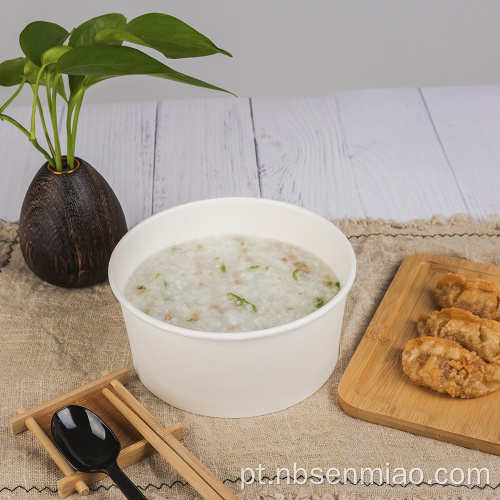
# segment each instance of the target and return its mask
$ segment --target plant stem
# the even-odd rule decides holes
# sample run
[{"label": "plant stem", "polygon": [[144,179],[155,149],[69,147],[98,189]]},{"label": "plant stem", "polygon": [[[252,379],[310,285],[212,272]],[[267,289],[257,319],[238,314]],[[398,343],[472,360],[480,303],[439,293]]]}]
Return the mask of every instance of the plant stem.
[{"label": "plant stem", "polygon": [[73,118],[72,137],[72,141],[71,145],[72,149],[72,156],[73,154],[72,162],[74,159],[74,157],[76,145],[76,137],[79,115],[82,104],[83,98],[83,93],[81,97],[78,101],[76,105],[74,114]]},{"label": "plant stem", "polygon": [[52,168],[55,168],[54,160],[47,152],[44,148],[39,145],[36,139],[31,139],[30,132],[25,128],[14,119],[9,116],[0,113],[0,120],[4,120],[10,123],[18,128],[33,144],[36,149],[43,154]]},{"label": "plant stem", "polygon": [[72,117],[75,107],[75,98],[70,98],[68,105],[66,121],[67,139],[67,163],[70,168],[73,164],[74,160],[74,151],[72,148],[72,138],[71,121]]},{"label": "plant stem", "polygon": [[8,107],[17,96],[19,94],[27,80],[26,79],[24,77],[21,83],[15,92],[8,100],[0,109],[0,114]]},{"label": "plant stem", "polygon": [[33,141],[36,139],[35,132],[35,125],[36,111],[38,99],[38,93],[40,81],[45,68],[45,66],[42,66],[39,71],[35,85],[35,87],[32,86],[34,97],[32,111],[31,122],[30,137]]},{"label": "plant stem", "polygon": [[58,171],[62,171],[62,160],[59,137],[58,131],[57,112],[56,100],[57,96],[56,88],[60,75],[56,75],[54,79],[53,87],[52,92],[52,97],[50,94],[50,85],[49,85],[51,76],[49,71],[47,73],[47,97],[53,130],[54,136],[55,156],[56,168]]},{"label": "plant stem", "polygon": [[70,103],[68,107],[67,126],[67,162],[71,169],[74,161],[75,154],[76,136],[79,114],[81,108],[85,90],[79,90],[73,99],[70,99]]},{"label": "plant stem", "polygon": [[71,117],[74,105],[72,99],[70,99],[68,103],[67,112],[66,122],[67,142],[67,164],[70,165],[70,158],[72,158],[72,155],[70,147],[71,127]]},{"label": "plant stem", "polygon": [[44,132],[47,142],[48,146],[53,157],[55,157],[55,152],[47,129],[45,120],[42,106],[39,97],[38,100],[38,108],[41,121]]},{"label": "plant stem", "polygon": [[67,135],[67,163],[70,168],[73,164],[74,158],[74,151],[72,151],[71,146],[72,141],[71,137],[71,119],[74,108],[74,103],[70,100],[67,111],[66,125]]}]

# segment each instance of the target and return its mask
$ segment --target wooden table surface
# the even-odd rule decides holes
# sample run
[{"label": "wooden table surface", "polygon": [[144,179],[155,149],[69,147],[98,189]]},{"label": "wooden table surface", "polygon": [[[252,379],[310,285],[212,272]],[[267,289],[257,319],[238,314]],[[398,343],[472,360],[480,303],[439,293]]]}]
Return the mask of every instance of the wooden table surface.
[{"label": "wooden table surface", "polygon": [[[418,88],[351,91],[322,96],[223,98],[153,102],[86,104],[82,107],[76,152],[100,171],[112,186],[121,202],[130,226],[158,211],[185,202],[220,196],[259,196],[297,204],[329,218],[356,217],[392,218],[402,221],[414,218],[428,218],[437,213],[447,217],[457,213],[468,213],[478,220],[500,212],[500,86],[483,87]],[[24,193],[44,159],[20,132],[8,123],[1,122],[2,166],[0,181],[0,219],[18,220]],[[30,118],[28,108],[12,108],[11,114],[24,123]]]}]

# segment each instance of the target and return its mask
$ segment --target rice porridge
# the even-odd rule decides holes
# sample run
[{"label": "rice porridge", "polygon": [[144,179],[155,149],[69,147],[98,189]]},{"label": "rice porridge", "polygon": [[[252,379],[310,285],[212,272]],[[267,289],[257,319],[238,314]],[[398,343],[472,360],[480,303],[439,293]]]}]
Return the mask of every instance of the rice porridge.
[{"label": "rice porridge", "polygon": [[125,289],[125,295],[138,309],[153,317],[179,327],[211,332],[234,332],[260,330],[288,323],[314,312],[332,299],[340,291],[341,285],[332,270],[322,260],[295,246],[276,240],[250,236],[222,235],[191,240],[161,250],[141,263],[132,275]]}]

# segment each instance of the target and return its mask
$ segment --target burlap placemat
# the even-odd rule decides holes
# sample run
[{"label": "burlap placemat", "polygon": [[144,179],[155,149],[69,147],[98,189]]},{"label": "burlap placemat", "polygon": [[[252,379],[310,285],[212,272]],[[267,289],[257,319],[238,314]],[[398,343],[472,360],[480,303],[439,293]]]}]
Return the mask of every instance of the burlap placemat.
[{"label": "burlap placemat", "polygon": [[[440,218],[403,224],[388,221],[344,219],[336,222],[350,239],[358,259],[357,278],[348,299],[338,365],[329,381],[314,395],[292,408],[266,416],[236,420],[203,417],[180,411],[158,400],[143,387],[134,372],[121,311],[107,283],[83,290],[66,290],[43,283],[26,268],[20,252],[16,224],[0,223],[0,322],[1,342],[0,365],[1,380],[0,391],[0,499],[57,499],[56,482],[62,474],[28,431],[13,437],[8,434],[7,422],[19,406],[32,407],[97,378],[102,370],[128,367],[133,375],[128,389],[166,425],[180,420],[186,428],[185,445],[196,455],[241,498],[284,499],[385,498],[500,498],[500,457],[421,437],[352,418],[342,411],[337,402],[337,384],[402,260],[408,255],[419,252],[436,253],[500,265],[500,221],[494,218],[478,223],[465,216],[457,216],[448,221]],[[198,498],[197,494],[157,455],[126,469],[133,481],[143,487],[148,498]],[[422,468],[426,482],[418,487],[408,481],[402,485],[388,484],[384,477],[381,485],[354,483],[352,473],[344,480],[343,471],[349,468],[380,468],[384,470]],[[489,484],[453,485],[426,484],[439,467],[450,469],[489,468]],[[320,476],[332,468],[338,468],[341,474],[339,484],[314,484],[319,478],[302,485],[293,483],[294,465]],[[116,499],[124,497],[108,479],[93,486],[95,498]],[[242,489],[241,474],[243,468],[253,468],[257,479],[260,465],[263,485],[256,481]],[[276,484],[276,468],[289,468],[293,484]],[[297,483],[304,481],[300,470]],[[461,479],[458,471],[453,479]]]}]

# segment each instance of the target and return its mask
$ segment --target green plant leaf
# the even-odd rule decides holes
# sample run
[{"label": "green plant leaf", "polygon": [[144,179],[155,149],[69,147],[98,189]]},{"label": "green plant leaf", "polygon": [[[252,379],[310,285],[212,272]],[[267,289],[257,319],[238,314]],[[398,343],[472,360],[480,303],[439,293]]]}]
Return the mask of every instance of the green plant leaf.
[{"label": "green plant leaf", "polygon": [[42,21],[36,21],[27,25],[21,33],[19,39],[21,48],[26,56],[37,66],[41,66],[41,58],[44,52],[53,47],[58,46],[63,44],[69,35],[65,29],[58,25],[53,23]]},{"label": "green plant leaf", "polygon": [[116,75],[110,75],[106,76],[102,75],[104,76],[89,76],[85,77],[82,85],[85,90],[94,85],[100,82],[114,77]]},{"label": "green plant leaf", "polygon": [[[95,45],[78,47],[64,54],[57,63],[56,68],[57,72],[73,75],[83,75],[91,77],[109,78],[118,76],[133,75],[148,75],[192,85],[227,92],[228,91],[176,71],[170,68],[159,61],[132,47],[107,45]],[[85,87],[90,86],[83,82]]]},{"label": "green plant leaf", "polygon": [[85,78],[84,76],[68,75],[68,78],[69,86],[71,94],[76,94],[78,90],[82,87],[83,82]]},{"label": "green plant leaf", "polygon": [[41,59],[42,65],[55,64],[63,54],[73,49],[68,46],[62,45],[64,46],[60,46],[54,47],[48,50],[43,54]]},{"label": "green plant leaf", "polygon": [[[83,23],[74,30],[71,35],[69,40],[68,45],[74,48],[82,46],[91,45],[95,44],[95,39],[98,32],[104,29],[113,28],[123,28],[126,24],[127,21],[124,15],[117,13],[110,13],[93,18]],[[117,43],[113,41],[109,43]]]},{"label": "green plant leaf", "polygon": [[92,76],[72,75],[68,75],[69,82],[70,86],[70,101],[77,97],[77,95],[83,91],[83,93],[89,88],[97,83],[114,77],[114,75],[106,76]]},{"label": "green plant leaf", "polygon": [[97,33],[95,39],[95,43],[101,45],[119,45],[124,41],[150,47],[152,47],[138,37],[122,29],[109,28],[107,29],[103,29]]},{"label": "green plant leaf", "polygon": [[9,86],[19,85],[23,79],[24,71],[24,65],[27,58],[20,57],[18,58],[4,61],[0,65],[0,86],[10,87]]},{"label": "green plant leaf", "polygon": [[132,20],[125,26],[124,31],[129,33],[142,40],[143,44],[156,49],[169,58],[175,58],[198,57],[220,53],[232,57],[230,53],[217,47],[212,41],[185,23],[175,17],[160,13],[150,13],[138,17]]},{"label": "green plant leaf", "polygon": [[[40,67],[36,65],[28,59],[25,59],[24,70],[24,75],[26,78],[28,83],[33,84],[35,84],[37,79],[38,74],[40,70]],[[42,74],[42,77],[40,82],[41,86],[45,84],[45,79]]]}]

